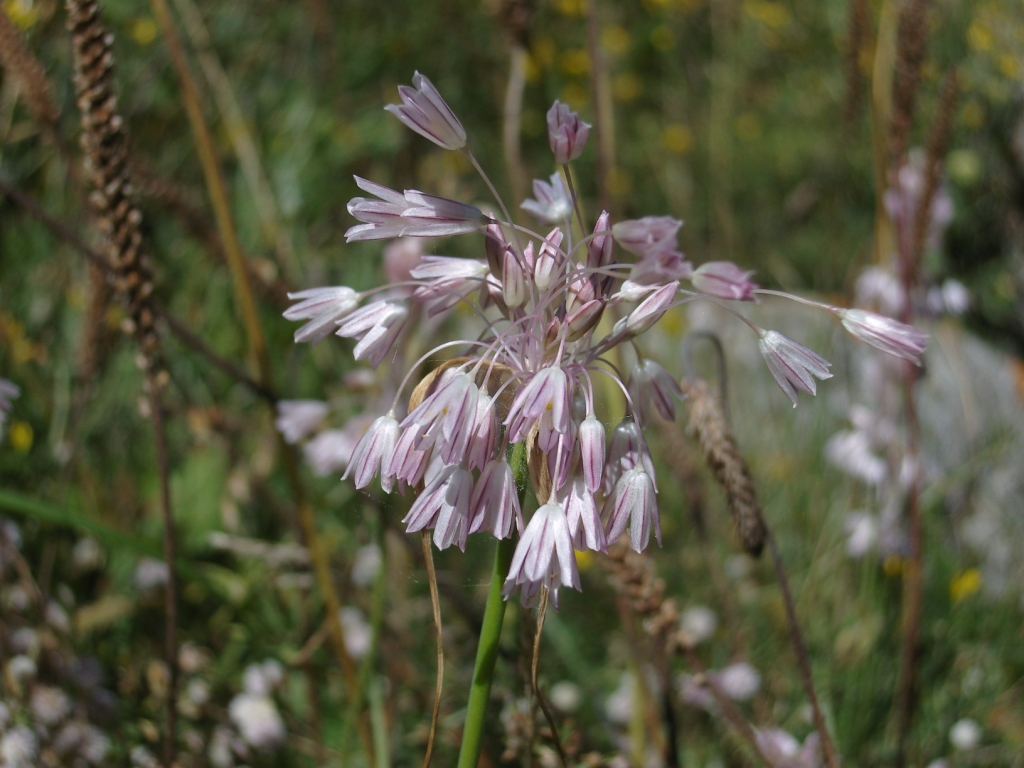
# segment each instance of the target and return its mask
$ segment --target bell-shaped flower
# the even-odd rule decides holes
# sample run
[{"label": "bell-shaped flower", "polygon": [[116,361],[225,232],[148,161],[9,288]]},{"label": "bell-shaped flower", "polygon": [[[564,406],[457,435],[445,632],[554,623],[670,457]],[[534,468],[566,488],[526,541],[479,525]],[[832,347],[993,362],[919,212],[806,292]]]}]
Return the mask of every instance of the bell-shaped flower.
[{"label": "bell-shaped flower", "polygon": [[634,410],[642,424],[652,424],[655,409],[666,421],[673,421],[675,417],[675,409],[674,398],[682,398],[682,392],[678,382],[659,364],[652,360],[646,358],[639,361],[632,369],[627,386],[633,405]]},{"label": "bell-shaped flower", "polygon": [[434,544],[443,550],[455,542],[464,552],[468,529],[470,504],[473,488],[472,474],[465,468],[457,465],[448,465],[442,469],[418,497],[403,520],[409,533],[434,528]]},{"label": "bell-shaped flower", "polygon": [[682,225],[682,221],[668,216],[649,216],[636,220],[628,220],[617,223],[611,228],[614,238],[626,251],[642,257],[675,250],[677,244],[676,235]]},{"label": "bell-shaped flower", "polygon": [[393,414],[389,413],[376,419],[356,446],[342,479],[346,479],[352,474],[356,488],[365,488],[376,474],[380,474],[381,486],[384,491],[390,493],[394,477],[386,472],[393,451],[399,435],[399,425]]},{"label": "bell-shaped flower", "polygon": [[538,437],[539,443],[549,445],[555,441],[544,434],[546,426],[552,431],[563,434],[568,431],[571,418],[571,405],[569,381],[568,377],[562,368],[556,365],[543,368],[535,374],[519,391],[509,410],[505,423],[510,431],[509,442],[514,443],[522,441],[527,435],[535,422],[541,421],[542,417],[548,416],[541,425],[541,433]]},{"label": "bell-shaped flower", "polygon": [[760,330],[759,348],[772,376],[796,408],[798,392],[816,394],[816,383],[813,377],[824,380],[833,376],[829,371],[830,363],[812,351],[779,332]]},{"label": "bell-shaped flower", "polygon": [[648,544],[652,527],[660,547],[661,543],[660,521],[656,500],[656,490],[652,478],[641,463],[624,473],[617,483],[613,494],[606,500],[604,513],[608,522],[608,541],[615,541],[625,529],[628,521],[630,529],[630,541],[632,548],[638,552],[642,552]]},{"label": "bell-shaped flower", "polygon": [[520,207],[547,224],[562,224],[568,221],[572,215],[573,207],[571,196],[560,173],[556,172],[550,176],[550,183],[538,179],[533,181],[533,192],[536,199],[526,199]]},{"label": "bell-shaped flower", "polygon": [[359,339],[354,351],[354,358],[359,359],[367,359],[373,367],[377,367],[391,349],[401,332],[408,316],[408,309],[404,302],[392,300],[381,300],[370,304],[353,312],[340,323],[336,334],[341,337]]},{"label": "bell-shaped flower", "polygon": [[413,78],[413,88],[406,86],[399,86],[399,94],[402,101],[400,105],[392,104],[384,107],[409,128],[443,148],[450,150],[457,150],[466,146],[466,135],[461,123],[428,78],[416,72]]},{"label": "bell-shaped flower", "polygon": [[444,198],[430,195],[414,190],[407,190],[401,193],[357,176],[356,185],[379,199],[356,197],[348,203],[348,210],[353,217],[364,223],[350,228],[346,233],[346,242],[386,239],[407,236],[440,237],[471,232],[484,228],[489,220],[477,207]]},{"label": "bell-shaped flower", "polygon": [[445,378],[434,393],[429,396],[402,421],[403,428],[419,425],[423,430],[418,448],[423,450],[429,443],[438,446],[439,454],[446,463],[455,464],[465,459],[470,438],[476,426],[478,401],[480,396],[479,389],[466,372],[458,371]]},{"label": "bell-shaped flower", "polygon": [[275,426],[286,442],[293,445],[301,441],[315,429],[328,413],[329,407],[326,402],[311,400],[282,400],[277,403],[277,417],[275,421]]},{"label": "bell-shaped flower", "polygon": [[432,450],[430,445],[422,446],[422,435],[423,427],[417,424],[413,425],[403,430],[395,446],[385,471],[401,483],[415,486],[422,480],[430,459]]},{"label": "bell-shaped flower", "polygon": [[565,487],[561,495],[561,500],[564,505],[569,529],[572,535],[575,548],[581,550],[606,551],[607,542],[604,529],[593,493],[589,489],[583,477],[576,476]]},{"label": "bell-shaped flower", "polygon": [[507,538],[511,533],[513,522],[520,533],[523,529],[523,522],[518,493],[513,471],[503,456],[487,463],[477,480],[471,500],[470,533],[487,530],[499,539]]},{"label": "bell-shaped flower", "polygon": [[317,288],[287,294],[288,298],[301,301],[283,312],[284,318],[292,321],[306,319],[311,320],[295,332],[294,338],[297,343],[320,341],[335,331],[338,323],[358,307],[360,300],[359,294],[350,287],[341,286]]},{"label": "bell-shaped flower", "polygon": [[613,431],[606,458],[603,482],[603,492],[607,495],[611,494],[616,484],[623,473],[642,463],[653,480],[654,474],[653,462],[649,454],[639,426],[632,418],[627,417],[622,419]]},{"label": "bell-shaped flower", "polygon": [[506,600],[520,585],[523,591],[522,598],[529,602],[536,594],[541,586],[546,586],[553,591],[561,586],[570,586],[579,591],[580,584],[572,540],[564,510],[559,504],[549,501],[535,512],[517,544],[503,590]]},{"label": "bell-shaped flower", "polygon": [[694,287],[701,292],[721,299],[741,301],[753,301],[758,287],[750,278],[754,271],[744,271],[735,264],[728,261],[714,261],[704,263],[695,269],[690,279]]},{"label": "bell-shaped flower", "polygon": [[921,366],[922,357],[927,345],[927,335],[914,327],[897,321],[883,315],[858,309],[834,309],[835,313],[839,316],[845,329],[855,337],[888,354],[907,360],[916,365]]},{"label": "bell-shaped flower", "polygon": [[496,453],[498,448],[499,428],[493,398],[481,392],[478,396],[474,423],[470,433],[466,454],[468,466],[472,469],[483,469]]},{"label": "bell-shaped flower", "polygon": [[635,337],[643,334],[657,323],[673,301],[679,286],[679,282],[672,282],[657,289],[645,298],[631,313],[616,324],[616,328],[628,337]]},{"label": "bell-shaped flower", "polygon": [[579,157],[583,150],[588,140],[591,125],[579,119],[578,114],[567,105],[556,100],[546,115],[549,145],[554,156],[556,164],[564,165]]},{"label": "bell-shaped flower", "polygon": [[581,464],[586,487],[593,493],[600,489],[606,455],[605,430],[603,425],[591,412],[581,423],[579,429],[579,443]]},{"label": "bell-shaped flower", "polygon": [[429,306],[429,314],[435,314],[448,310],[485,285],[485,280],[489,272],[487,265],[481,260],[441,256],[424,256],[420,265],[411,271],[411,278],[426,283],[416,290],[415,296]]}]

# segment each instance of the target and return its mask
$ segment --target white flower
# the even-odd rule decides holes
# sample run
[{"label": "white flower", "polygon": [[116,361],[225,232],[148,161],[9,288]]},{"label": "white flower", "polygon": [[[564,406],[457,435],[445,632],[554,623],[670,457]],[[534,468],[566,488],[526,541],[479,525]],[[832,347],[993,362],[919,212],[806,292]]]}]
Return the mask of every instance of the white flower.
[{"label": "white flower", "polygon": [[382,564],[382,555],[380,547],[375,544],[369,544],[358,549],[354,557],[351,575],[353,582],[357,585],[365,587],[373,583],[376,578]]},{"label": "white flower", "polygon": [[982,731],[981,727],[975,720],[968,718],[963,718],[954,723],[949,732],[949,739],[954,748],[959,751],[970,751],[979,745],[982,737]]},{"label": "white flower", "polygon": [[693,642],[699,644],[713,637],[718,625],[718,618],[713,610],[705,606],[694,606],[683,611],[680,620],[680,628],[689,635]]},{"label": "white flower", "polygon": [[723,692],[730,698],[737,701],[745,701],[751,699],[760,689],[761,677],[755,668],[746,662],[737,662],[726,667],[714,674],[717,681]]},{"label": "white flower", "polygon": [[243,693],[236,696],[229,704],[229,714],[244,740],[250,745],[258,749],[273,749],[283,742],[286,734],[283,721],[274,702],[269,697],[247,693]]},{"label": "white flower", "polygon": [[358,608],[350,606],[340,608],[339,621],[343,629],[346,648],[351,656],[357,660],[364,658],[371,649],[373,634],[372,628]]}]

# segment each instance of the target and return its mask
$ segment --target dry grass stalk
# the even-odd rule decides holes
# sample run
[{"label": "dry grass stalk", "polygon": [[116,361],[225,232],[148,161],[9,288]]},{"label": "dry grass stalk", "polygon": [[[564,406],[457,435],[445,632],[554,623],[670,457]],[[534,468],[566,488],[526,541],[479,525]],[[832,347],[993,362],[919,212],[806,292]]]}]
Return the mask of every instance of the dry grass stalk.
[{"label": "dry grass stalk", "polygon": [[74,80],[82,124],[80,141],[85,157],[85,169],[93,190],[89,196],[99,227],[106,237],[106,257],[115,274],[114,290],[126,306],[128,315],[124,329],[136,337],[141,349],[141,366],[158,384],[162,379],[158,359],[159,346],[151,300],[153,285],[145,252],[141,230],[142,215],[135,202],[133,185],[127,168],[128,146],[123,120],[118,113],[112,75],[113,70],[112,37],[103,26],[95,0],[69,0],[68,9],[75,69]]},{"label": "dry grass stalk", "polygon": [[897,45],[893,74],[891,119],[889,129],[889,155],[891,160],[899,163],[907,147],[914,116],[917,92],[921,77],[921,68],[927,46],[929,0],[904,0],[899,17],[897,31]]},{"label": "dry grass stalk", "polygon": [[43,66],[27,47],[19,32],[5,10],[0,5],[0,64],[17,85],[19,94],[33,116],[51,136],[55,136],[59,114],[59,110]]},{"label": "dry grass stalk", "polygon": [[112,347],[113,335],[107,321],[107,313],[111,300],[111,287],[107,277],[107,272],[97,265],[91,263],[88,267],[88,297],[83,332],[79,354],[79,378],[84,382],[89,382],[98,374]]},{"label": "dry grass stalk", "polygon": [[762,551],[766,535],[765,526],[755,487],[746,464],[740,453],[717,396],[711,392],[706,381],[698,379],[682,381],[690,416],[689,431],[697,436],[706,462],[725,494],[739,536],[746,551],[756,557]]}]

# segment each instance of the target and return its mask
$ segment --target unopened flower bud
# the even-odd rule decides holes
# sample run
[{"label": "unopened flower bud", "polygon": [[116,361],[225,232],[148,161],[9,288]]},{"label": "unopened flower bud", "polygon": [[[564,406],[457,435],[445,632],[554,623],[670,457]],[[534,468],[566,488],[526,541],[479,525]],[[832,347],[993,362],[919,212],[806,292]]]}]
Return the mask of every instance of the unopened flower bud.
[{"label": "unopened flower bud", "polygon": [[744,271],[735,264],[728,261],[714,261],[703,264],[694,271],[691,280],[694,287],[705,294],[728,300],[745,301],[753,301],[758,287],[750,278],[754,271]]},{"label": "unopened flower bud", "polygon": [[585,146],[589,136],[591,125],[580,120],[578,114],[566,105],[556,100],[546,115],[547,122],[549,145],[555,157],[555,162],[560,165],[566,164],[579,157]]},{"label": "unopened flower bud", "polygon": [[416,72],[413,78],[413,89],[406,86],[399,86],[399,94],[402,101],[401,105],[392,104],[385,107],[410,129],[445,149],[458,150],[466,145],[466,135],[461,123],[428,78]]}]

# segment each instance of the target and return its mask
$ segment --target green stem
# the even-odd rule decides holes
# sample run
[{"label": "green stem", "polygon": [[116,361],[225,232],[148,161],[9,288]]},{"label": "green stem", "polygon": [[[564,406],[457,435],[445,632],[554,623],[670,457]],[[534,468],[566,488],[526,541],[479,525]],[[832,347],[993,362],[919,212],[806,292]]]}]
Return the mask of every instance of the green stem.
[{"label": "green stem", "polygon": [[[503,583],[509,571],[515,547],[515,541],[512,536],[498,541],[490,586],[481,629],[467,709],[467,713],[457,768],[477,768],[481,750],[483,727],[497,659],[499,643],[506,606],[506,602],[502,594]],[[527,468],[525,442],[513,446],[511,462],[521,500],[525,497],[528,473]]]},{"label": "green stem", "polygon": [[516,542],[510,537],[498,542],[492,575],[475,662],[465,725],[457,768],[476,768],[480,756],[483,727],[498,654],[498,648],[506,606],[506,602],[502,595],[502,586],[509,569]]}]

